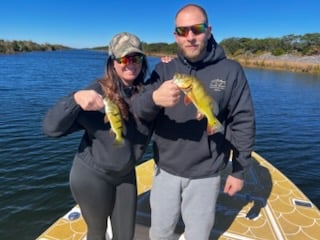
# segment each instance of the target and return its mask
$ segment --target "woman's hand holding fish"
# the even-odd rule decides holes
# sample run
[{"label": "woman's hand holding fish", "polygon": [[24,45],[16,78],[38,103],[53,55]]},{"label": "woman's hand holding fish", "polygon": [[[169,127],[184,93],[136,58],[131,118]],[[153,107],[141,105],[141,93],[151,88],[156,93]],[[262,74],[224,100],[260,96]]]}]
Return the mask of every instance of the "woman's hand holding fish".
[{"label": "woman's hand holding fish", "polygon": [[168,80],[163,83],[162,84],[158,89],[153,92],[153,101],[154,101],[156,105],[164,107],[171,107],[175,105],[179,102],[181,96],[181,92],[179,88],[178,88],[176,84],[174,84],[172,80]]},{"label": "woman's hand holding fish", "polygon": [[76,102],[83,110],[88,111],[94,111],[99,110],[104,107],[103,98],[102,96],[95,91],[93,90],[80,90],[74,94],[74,98]]}]

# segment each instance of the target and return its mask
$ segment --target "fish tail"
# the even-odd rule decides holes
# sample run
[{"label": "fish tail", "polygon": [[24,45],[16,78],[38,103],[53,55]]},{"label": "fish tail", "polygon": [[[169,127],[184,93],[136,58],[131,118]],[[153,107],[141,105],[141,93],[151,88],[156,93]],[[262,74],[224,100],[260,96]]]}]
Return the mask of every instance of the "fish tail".
[{"label": "fish tail", "polygon": [[124,144],[124,139],[121,137],[116,137],[114,143],[114,145],[119,145]]},{"label": "fish tail", "polygon": [[211,119],[213,120],[209,122],[208,121],[207,130],[208,135],[212,135],[216,133],[224,131],[223,130],[223,126],[217,118],[213,118],[215,119]]},{"label": "fish tail", "polygon": [[124,138],[122,136],[121,131],[119,132],[115,132],[116,134],[116,136],[114,140],[114,145],[119,145],[124,144]]}]

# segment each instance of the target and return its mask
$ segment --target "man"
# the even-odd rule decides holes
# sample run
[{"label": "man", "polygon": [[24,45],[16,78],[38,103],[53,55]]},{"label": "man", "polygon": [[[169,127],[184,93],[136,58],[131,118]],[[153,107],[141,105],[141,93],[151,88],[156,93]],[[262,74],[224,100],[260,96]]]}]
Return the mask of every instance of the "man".
[{"label": "man", "polygon": [[[177,12],[175,20],[175,39],[179,49],[177,58],[168,63],[159,63],[156,67],[151,76],[150,82],[142,93],[133,99],[133,110],[138,117],[154,121],[154,156],[157,166],[150,197],[151,217],[150,240],[166,239],[172,239],[175,227],[181,214],[185,227],[185,239],[190,240],[207,240],[214,224],[215,207],[220,188],[220,172],[226,165],[231,150],[233,150],[233,171],[228,177],[223,191],[231,196],[242,189],[243,185],[244,174],[249,166],[255,138],[255,121],[253,105],[247,80],[241,67],[237,62],[227,59],[222,48],[214,41],[206,12],[201,6],[190,4],[185,6]],[[220,109],[215,108],[216,117],[224,126],[224,131],[213,134],[207,132],[206,118],[200,119],[196,108],[192,103],[186,106],[182,98],[183,94],[172,80],[174,73],[181,73],[193,75],[199,79]]]}]

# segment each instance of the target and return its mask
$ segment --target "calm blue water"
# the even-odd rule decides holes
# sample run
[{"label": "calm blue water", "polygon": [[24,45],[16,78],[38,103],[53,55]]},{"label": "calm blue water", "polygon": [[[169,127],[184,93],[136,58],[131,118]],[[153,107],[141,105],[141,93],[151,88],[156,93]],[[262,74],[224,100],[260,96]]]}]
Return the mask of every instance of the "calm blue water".
[{"label": "calm blue water", "polygon": [[[56,102],[58,98],[72,91],[86,86],[88,82],[103,74],[106,55],[102,52],[84,51],[62,51],[60,52],[37,52],[13,55],[0,55],[0,171],[0,239],[34,239],[59,217],[69,210],[75,203],[71,196],[68,183],[68,176],[74,153],[78,146],[80,134],[77,133],[61,139],[49,139],[41,133],[41,124],[43,116],[49,107]],[[257,138],[255,151],[262,155],[289,177],[319,208],[320,204],[320,189],[317,185],[320,181],[320,167],[319,163],[320,149],[320,77],[312,75],[274,71],[250,69],[245,69],[251,87],[256,110],[257,122]],[[151,69],[159,58],[148,58]],[[151,154],[146,154],[145,158],[149,158]]]}]

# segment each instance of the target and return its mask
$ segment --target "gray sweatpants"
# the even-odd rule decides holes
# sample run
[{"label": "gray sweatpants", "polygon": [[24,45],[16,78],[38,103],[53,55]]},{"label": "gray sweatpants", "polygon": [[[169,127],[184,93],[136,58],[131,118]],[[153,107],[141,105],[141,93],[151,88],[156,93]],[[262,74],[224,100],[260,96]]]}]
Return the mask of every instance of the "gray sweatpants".
[{"label": "gray sweatpants", "polygon": [[184,235],[186,240],[208,240],[214,223],[215,215],[215,208],[217,199],[220,189],[220,175],[212,177],[197,179],[189,179],[173,175],[161,169],[157,168],[154,178],[150,196],[151,216],[151,226],[149,235],[151,240],[169,240],[174,239],[174,230],[181,214],[185,227],[185,231]]}]

